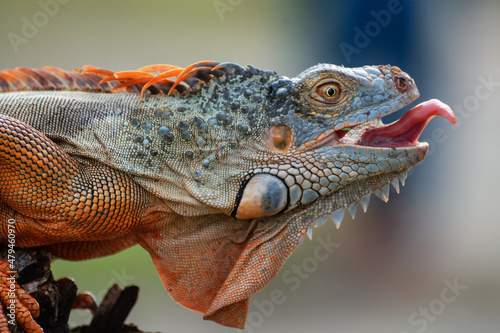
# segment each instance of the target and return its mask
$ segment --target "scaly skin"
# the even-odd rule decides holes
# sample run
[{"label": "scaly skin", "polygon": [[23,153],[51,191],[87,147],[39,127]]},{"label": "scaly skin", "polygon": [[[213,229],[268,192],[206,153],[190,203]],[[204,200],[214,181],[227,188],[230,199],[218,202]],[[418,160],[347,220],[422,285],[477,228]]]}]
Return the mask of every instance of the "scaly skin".
[{"label": "scaly skin", "polygon": [[276,274],[290,254],[312,230],[312,222],[323,224],[329,215],[339,224],[346,208],[354,215],[358,202],[366,210],[371,192],[386,200],[391,182],[397,189],[409,169],[425,157],[429,145],[415,141],[427,122],[435,114],[454,120],[451,111],[434,101],[421,107],[426,113],[420,117],[411,111],[404,122],[385,128],[379,119],[417,99],[418,92],[413,80],[397,67],[377,66],[350,69],[327,64],[315,65],[292,80],[270,72],[231,63],[200,62],[184,69],[167,65],[146,66],[139,71],[114,72],[88,67],[79,73],[70,73],[51,67],[41,70],[20,69],[0,72],[0,215],[0,241],[7,243],[8,219],[16,220],[16,247],[48,246],[54,255],[71,260],[80,260],[112,254],[138,243],[149,252],[168,292],[182,305],[204,313],[204,318],[232,327],[244,328],[250,296],[265,286]]}]

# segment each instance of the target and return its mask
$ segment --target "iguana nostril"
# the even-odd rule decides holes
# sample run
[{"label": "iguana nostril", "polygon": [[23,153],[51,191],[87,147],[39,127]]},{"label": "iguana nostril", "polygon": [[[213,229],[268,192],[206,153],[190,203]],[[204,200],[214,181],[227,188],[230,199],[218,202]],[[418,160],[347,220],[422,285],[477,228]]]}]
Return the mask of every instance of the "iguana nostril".
[{"label": "iguana nostril", "polygon": [[233,216],[239,219],[247,219],[259,217],[271,216],[279,213],[286,208],[288,201],[288,189],[282,180],[274,176],[267,174],[258,174],[253,177],[250,180],[243,189],[243,193],[240,202],[237,203],[236,212]]},{"label": "iguana nostril", "polygon": [[412,84],[412,80],[406,77],[402,76],[397,76],[394,81],[395,81],[395,86],[398,91],[402,93],[405,92],[410,89],[410,88]]}]

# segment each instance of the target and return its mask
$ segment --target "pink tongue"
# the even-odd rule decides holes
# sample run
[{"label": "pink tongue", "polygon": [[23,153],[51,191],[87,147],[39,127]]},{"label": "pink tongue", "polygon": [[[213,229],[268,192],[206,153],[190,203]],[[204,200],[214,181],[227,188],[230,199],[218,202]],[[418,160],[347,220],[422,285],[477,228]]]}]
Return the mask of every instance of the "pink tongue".
[{"label": "pink tongue", "polygon": [[364,146],[392,147],[413,146],[417,144],[418,138],[429,121],[435,116],[440,116],[450,121],[451,123],[456,124],[455,115],[449,106],[436,99],[432,99],[418,105],[409,111],[399,120],[391,124],[367,130],[363,135],[357,144]]}]

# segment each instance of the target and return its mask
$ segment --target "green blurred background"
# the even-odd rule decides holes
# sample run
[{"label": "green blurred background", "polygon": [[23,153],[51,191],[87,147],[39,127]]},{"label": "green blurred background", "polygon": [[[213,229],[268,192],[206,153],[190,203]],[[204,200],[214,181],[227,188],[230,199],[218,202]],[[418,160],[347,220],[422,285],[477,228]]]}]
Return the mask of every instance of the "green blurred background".
[{"label": "green blurred background", "polygon": [[[374,197],[367,214],[358,212],[355,222],[346,217],[339,231],[330,223],[315,231],[314,238],[295,251],[279,274],[267,287],[252,298],[247,331],[252,332],[472,332],[500,332],[500,220],[496,207],[499,203],[500,85],[500,1],[431,0],[349,1],[222,0],[192,1],[80,1],[56,0],[24,1],[0,0],[0,68],[56,66],[70,70],[88,64],[114,70],[128,70],[155,63],[167,63],[183,66],[204,59],[235,62],[273,70],[290,77],[319,62],[358,66],[366,64],[389,64],[399,66],[414,78],[421,91],[421,99],[438,98],[451,105],[457,113],[458,123],[455,127],[441,119],[434,120],[419,140],[431,142],[431,150],[426,160],[414,169],[400,195],[392,194],[388,205]],[[200,314],[183,308],[169,298],[145,250],[135,247],[112,257],[77,263],[58,261],[52,265],[57,278],[68,276],[74,278],[81,291],[91,290],[100,300],[111,283],[140,285],[139,300],[128,320],[144,330],[167,332],[237,332],[202,320]],[[325,261],[315,263],[312,255],[320,242],[329,238],[340,245]],[[87,322],[90,317],[85,311],[74,311],[71,320],[74,325]],[[269,305],[270,294],[279,289],[284,293],[278,304]],[[388,122],[402,116],[398,111]],[[450,290],[454,283],[462,287]]]}]

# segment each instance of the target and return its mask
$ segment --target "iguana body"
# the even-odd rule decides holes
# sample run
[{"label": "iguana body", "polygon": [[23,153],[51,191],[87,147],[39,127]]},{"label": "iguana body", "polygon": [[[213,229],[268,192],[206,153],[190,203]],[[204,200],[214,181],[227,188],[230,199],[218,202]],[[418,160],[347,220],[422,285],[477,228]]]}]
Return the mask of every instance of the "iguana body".
[{"label": "iguana body", "polygon": [[[455,121],[450,108],[435,100],[409,111],[399,122],[389,126],[382,125],[380,118],[401,108],[417,98],[418,92],[412,79],[397,67],[377,66],[350,69],[326,64],[314,66],[292,79],[250,67],[208,61],[181,68],[168,65],[147,66],[138,71],[114,72],[88,67],[85,71],[67,72],[51,67],[40,70],[20,69],[0,72],[0,186],[0,241],[8,243],[9,219],[16,221],[16,247],[47,246],[56,257],[72,260],[88,259],[115,253],[138,243],[149,252],[168,292],[182,305],[204,313],[204,318],[233,327],[244,327],[250,296],[268,283],[305,236],[312,232],[312,222],[323,224],[329,214],[339,224],[346,208],[354,215],[358,202],[366,210],[371,192],[386,200],[390,183],[399,188],[399,178],[404,179],[407,170],[424,158],[429,145],[416,142],[426,123],[436,114]],[[37,325],[29,317],[19,319],[29,332],[37,331]],[[9,297],[2,296],[5,305]]]}]

